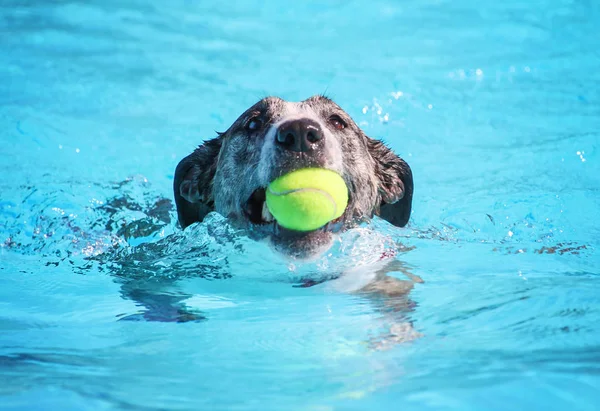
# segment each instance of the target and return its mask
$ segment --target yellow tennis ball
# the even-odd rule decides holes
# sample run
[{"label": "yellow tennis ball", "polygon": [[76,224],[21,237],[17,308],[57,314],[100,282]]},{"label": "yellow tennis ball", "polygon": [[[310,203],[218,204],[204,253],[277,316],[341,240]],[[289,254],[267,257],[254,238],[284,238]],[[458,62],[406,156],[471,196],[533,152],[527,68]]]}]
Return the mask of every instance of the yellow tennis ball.
[{"label": "yellow tennis ball", "polygon": [[269,184],[266,191],[266,202],[269,210],[277,222],[283,227],[291,230],[302,231],[313,231],[323,226],[329,222],[341,216],[345,211],[348,201],[348,188],[340,175],[330,170],[314,168],[298,169],[279,178]]}]

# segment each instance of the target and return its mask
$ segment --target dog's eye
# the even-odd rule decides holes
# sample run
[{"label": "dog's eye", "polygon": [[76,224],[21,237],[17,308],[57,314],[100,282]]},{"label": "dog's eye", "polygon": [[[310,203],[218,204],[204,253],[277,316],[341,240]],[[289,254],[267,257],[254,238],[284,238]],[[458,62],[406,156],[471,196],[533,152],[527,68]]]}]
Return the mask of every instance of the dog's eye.
[{"label": "dog's eye", "polygon": [[246,125],[246,129],[250,131],[255,131],[261,128],[262,124],[262,122],[258,117],[254,117],[249,120]]},{"label": "dog's eye", "polygon": [[345,128],[346,126],[345,122],[338,116],[336,115],[334,115],[330,117],[329,121],[337,130],[341,130]]}]

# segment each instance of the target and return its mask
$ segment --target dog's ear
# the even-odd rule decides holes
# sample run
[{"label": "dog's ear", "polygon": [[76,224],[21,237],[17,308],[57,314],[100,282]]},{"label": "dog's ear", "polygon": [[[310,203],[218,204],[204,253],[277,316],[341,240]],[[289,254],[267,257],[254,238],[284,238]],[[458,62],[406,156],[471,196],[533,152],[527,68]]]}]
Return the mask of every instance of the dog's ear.
[{"label": "dog's ear", "polygon": [[213,181],[217,167],[218,158],[221,147],[221,138],[219,137],[207,141],[199,147],[191,154],[180,161],[176,168],[174,182],[174,195],[177,208],[179,223],[183,229],[195,222],[202,221],[209,212],[214,211],[213,186]]},{"label": "dog's ear", "polygon": [[394,153],[383,142],[366,137],[370,153],[375,161],[376,167],[375,171],[379,181],[379,185],[378,189],[381,200],[377,214],[382,218],[396,226],[401,227],[405,226],[409,221],[411,210],[413,191],[413,179],[411,170],[407,163]]}]

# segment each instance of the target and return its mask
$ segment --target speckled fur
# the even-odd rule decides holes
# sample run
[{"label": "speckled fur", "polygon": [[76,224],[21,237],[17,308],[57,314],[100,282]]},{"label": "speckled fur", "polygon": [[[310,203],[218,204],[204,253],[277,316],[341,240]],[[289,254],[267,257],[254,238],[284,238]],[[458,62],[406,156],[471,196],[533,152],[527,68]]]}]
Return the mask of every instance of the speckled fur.
[{"label": "speckled fur", "polygon": [[[215,211],[237,222],[247,223],[243,210],[244,204],[257,188],[265,187],[274,179],[292,170],[310,166],[327,168],[337,172],[344,178],[349,189],[350,199],[344,218],[346,223],[372,217],[376,213],[396,226],[405,226],[410,216],[413,187],[411,168],[380,141],[369,138],[337,104],[324,96],[314,96],[304,101],[296,103],[288,102],[276,97],[262,99],[239,117],[226,132],[205,143],[180,162],[175,173],[174,189],[180,224],[183,228],[197,221],[201,221],[208,212]],[[295,118],[308,118],[319,123],[324,133],[323,146],[311,153],[302,153],[283,150],[274,143],[277,127],[283,122]],[[265,125],[255,132],[248,131],[245,127],[248,120],[258,114]],[[339,130],[332,126],[329,120],[334,113],[346,123],[346,128]]]}]

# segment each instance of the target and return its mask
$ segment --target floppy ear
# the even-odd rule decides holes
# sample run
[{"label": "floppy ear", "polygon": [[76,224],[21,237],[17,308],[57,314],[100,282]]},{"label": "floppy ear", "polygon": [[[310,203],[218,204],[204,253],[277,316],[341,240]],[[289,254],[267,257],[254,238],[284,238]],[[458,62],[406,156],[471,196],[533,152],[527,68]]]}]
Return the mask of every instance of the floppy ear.
[{"label": "floppy ear", "polygon": [[176,168],[174,182],[174,195],[177,208],[179,223],[183,229],[195,222],[202,221],[209,212],[214,211],[213,186],[213,181],[216,171],[218,158],[221,146],[221,138],[219,137],[207,141],[199,147],[191,154],[180,161]]},{"label": "floppy ear", "polygon": [[378,190],[381,200],[377,214],[395,226],[402,227],[408,223],[410,217],[413,192],[413,179],[411,170],[407,163],[390,150],[384,143],[367,137],[369,150],[376,164],[376,175],[379,181],[379,185]]}]

